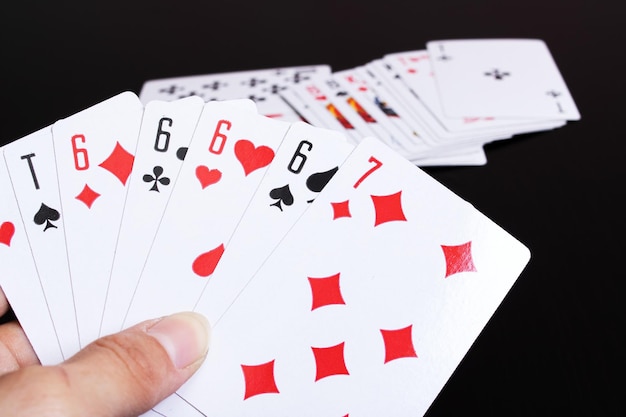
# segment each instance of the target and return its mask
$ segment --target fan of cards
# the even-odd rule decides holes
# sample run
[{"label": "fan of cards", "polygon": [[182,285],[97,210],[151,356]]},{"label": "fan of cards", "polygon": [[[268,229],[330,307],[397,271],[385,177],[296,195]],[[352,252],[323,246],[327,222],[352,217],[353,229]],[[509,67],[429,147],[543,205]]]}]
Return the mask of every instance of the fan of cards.
[{"label": "fan of cards", "polygon": [[146,415],[177,417],[211,415],[228,416],[301,415],[329,416],[414,415],[424,414],[529,261],[529,249],[470,205],[437,182],[383,140],[372,135],[355,143],[345,132],[267,117],[251,99],[205,101],[199,97],[141,102],[136,94],[126,91],[0,148],[0,284],[43,364],[57,364],[97,338],[150,318],[190,309],[205,315],[213,325],[211,350],[202,368],[178,391]]},{"label": "fan of cards", "polygon": [[326,65],[238,72],[153,80],[144,84],[140,97],[144,103],[154,99],[169,100],[197,94],[207,101],[240,98],[249,98],[255,101],[261,114],[289,121],[302,120],[316,126],[342,131],[353,144],[365,137],[375,136],[418,166],[449,165],[484,165],[486,161],[483,144],[510,138],[515,135],[551,129],[562,126],[569,120],[578,120],[580,116],[576,106],[545,43],[541,40],[525,39],[480,39],[466,40],[432,41],[427,44],[427,49],[389,54],[359,67],[332,73]]}]

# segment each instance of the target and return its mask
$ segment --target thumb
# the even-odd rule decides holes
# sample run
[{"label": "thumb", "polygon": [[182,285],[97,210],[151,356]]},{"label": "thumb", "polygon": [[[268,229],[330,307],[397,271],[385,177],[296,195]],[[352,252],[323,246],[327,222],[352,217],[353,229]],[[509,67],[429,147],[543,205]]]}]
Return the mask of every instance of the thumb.
[{"label": "thumb", "polygon": [[180,313],[160,319],[146,321],[119,333],[96,340],[73,357],[60,365],[48,367],[31,366],[0,377],[0,415],[22,416],[43,415],[84,416],[135,416],[145,412],[176,390],[199,368],[207,353],[209,337],[208,323],[204,317],[195,313]]}]

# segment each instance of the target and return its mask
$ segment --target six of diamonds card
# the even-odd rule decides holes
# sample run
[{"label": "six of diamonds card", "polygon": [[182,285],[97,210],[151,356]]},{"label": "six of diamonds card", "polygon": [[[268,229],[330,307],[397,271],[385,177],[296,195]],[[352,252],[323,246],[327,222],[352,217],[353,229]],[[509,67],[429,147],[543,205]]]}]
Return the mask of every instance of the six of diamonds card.
[{"label": "six of diamonds card", "polygon": [[[166,416],[296,414],[306,405],[312,415],[423,415],[523,270],[531,255],[528,249],[495,223],[419,169],[408,155],[422,155],[429,148],[450,149],[449,142],[462,142],[465,158],[485,136],[473,136],[478,131],[499,135],[512,131],[511,123],[480,124],[476,131],[459,125],[452,102],[465,114],[463,91],[438,90],[433,79],[412,74],[410,87],[420,92],[420,101],[401,117],[386,118],[389,107],[358,106],[360,112],[375,115],[382,123],[368,126],[369,137],[358,137],[350,132],[264,114],[252,99],[232,97],[205,102],[200,96],[142,102],[137,95],[126,91],[0,148],[0,283],[43,365],[58,363],[98,337],[153,317],[190,309],[205,315],[214,326],[214,343],[203,367],[175,394],[155,407],[154,412]],[[298,83],[282,90],[291,101],[308,95],[352,98],[348,105],[335,108],[347,112],[356,101],[388,95],[390,103],[408,102],[409,96],[375,80],[387,77],[382,63],[370,63],[369,68],[341,71],[331,83],[323,66],[298,71],[268,72],[265,76],[298,78]],[[387,55],[386,62],[427,69],[465,58],[463,46],[448,42],[428,44],[430,54],[449,57],[439,63],[428,62],[426,52]],[[529,129],[579,117],[568,94],[559,103],[546,105],[541,116],[528,112],[515,122]],[[431,140],[417,134],[410,142],[392,139],[415,131],[406,121],[421,117],[456,133]],[[222,77],[242,89],[248,77]],[[422,112],[425,104],[443,106],[437,113]],[[566,91],[552,73],[550,88]],[[524,60],[512,64],[516,74],[523,73]],[[530,100],[542,100],[543,83]],[[484,45],[472,43],[466,49],[477,53]],[[254,88],[270,88],[257,77]],[[206,88],[218,90],[221,85],[215,81]],[[323,78],[308,77],[318,71]]]}]

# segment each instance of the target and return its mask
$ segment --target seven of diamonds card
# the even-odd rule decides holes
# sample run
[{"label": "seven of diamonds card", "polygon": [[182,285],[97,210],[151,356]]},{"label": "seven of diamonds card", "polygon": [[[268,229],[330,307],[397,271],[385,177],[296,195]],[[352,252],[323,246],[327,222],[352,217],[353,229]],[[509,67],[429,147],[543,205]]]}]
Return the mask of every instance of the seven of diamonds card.
[{"label": "seven of diamonds card", "polygon": [[530,259],[528,249],[467,203],[375,139],[367,139],[360,144],[236,300],[214,327],[214,343],[205,365],[178,393],[202,410],[224,415],[292,414],[306,404],[312,415],[423,415]]}]

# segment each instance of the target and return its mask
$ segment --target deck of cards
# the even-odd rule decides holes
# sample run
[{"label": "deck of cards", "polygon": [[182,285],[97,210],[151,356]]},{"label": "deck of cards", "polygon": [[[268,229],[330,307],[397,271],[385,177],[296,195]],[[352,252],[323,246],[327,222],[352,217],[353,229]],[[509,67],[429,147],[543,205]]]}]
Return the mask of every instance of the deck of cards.
[{"label": "deck of cards", "polygon": [[[530,250],[499,226],[421,170],[400,145],[426,146],[424,142],[374,135],[356,139],[347,129],[334,129],[274,116],[285,109],[281,96],[304,98],[316,77],[306,78],[301,67],[280,70],[281,76],[299,80],[279,89],[257,76],[258,84],[275,92],[264,100],[232,97],[187,97],[157,101],[126,91],[0,148],[0,284],[42,363],[55,365],[96,339],[148,319],[190,309],[205,315],[213,326],[211,350],[202,368],[177,392],[145,415],[170,417],[288,415],[335,416],[423,416],[529,261]],[[449,126],[458,126],[464,149],[480,149],[481,140],[474,130],[469,133],[456,124],[465,113],[479,119],[488,114],[505,121],[488,131],[514,131],[512,119],[527,127],[563,123],[577,114],[564,85],[554,78],[534,91],[553,105],[540,106],[526,86],[515,85],[528,93],[527,101],[492,107],[485,96],[476,113],[472,113],[473,90],[445,86],[455,75],[443,65],[464,59],[463,45],[452,42],[429,43],[430,60],[390,55],[377,71],[396,65],[432,65],[442,83],[439,88],[440,113],[428,113],[439,123],[444,108],[450,112]],[[317,85],[330,101],[362,94],[363,104],[372,90],[349,85],[348,79],[373,81],[365,68],[326,76]],[[427,159],[463,158],[452,150],[457,139],[438,137]],[[484,70],[515,78],[518,68],[497,63]],[[508,87],[488,95],[511,97]],[[335,81],[347,95],[331,93]],[[542,94],[548,87],[562,94]]]},{"label": "deck of cards", "polygon": [[175,99],[197,94],[207,101],[215,99],[249,98],[256,102],[262,114],[288,121],[302,120],[316,126],[341,131],[355,144],[365,137],[374,136],[419,166],[483,165],[487,162],[483,147],[487,143],[511,138],[516,135],[552,129],[581,118],[576,105],[545,43],[536,39],[477,39],[434,41],[428,42],[426,49],[388,54],[359,67],[334,72],[326,65],[272,69],[152,80],[145,83],[140,95],[142,101]]}]

